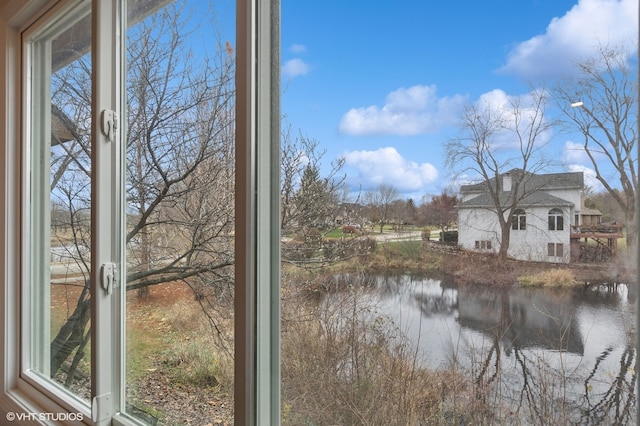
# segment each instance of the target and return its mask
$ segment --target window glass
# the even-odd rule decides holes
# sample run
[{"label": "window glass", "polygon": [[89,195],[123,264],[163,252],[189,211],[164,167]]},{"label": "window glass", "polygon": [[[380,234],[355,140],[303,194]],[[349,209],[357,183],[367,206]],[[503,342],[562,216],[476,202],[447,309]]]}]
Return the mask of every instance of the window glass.
[{"label": "window glass", "polygon": [[207,424],[218,420],[225,423],[233,421],[233,306],[235,134],[235,89],[234,2],[164,1],[128,1],[128,25],[126,36],[126,189],[127,193],[126,254],[126,411],[141,420],[166,424]]},{"label": "window glass", "polygon": [[72,6],[60,13],[56,18],[30,38],[30,60],[32,64],[29,89],[31,105],[30,148],[31,194],[29,230],[31,236],[27,257],[30,266],[27,292],[30,303],[31,357],[30,362],[32,370],[52,379],[85,400],[90,399],[91,377],[90,348],[90,307],[89,282],[91,234],[91,99],[91,67],[90,47],[91,37],[90,12],[87,1],[78,6]]},{"label": "window glass", "polygon": [[549,211],[548,222],[549,227],[547,228],[550,230],[556,230],[560,231],[564,229],[564,222],[563,217],[562,210],[555,208]]},{"label": "window glass", "polygon": [[548,256],[551,257],[563,257],[564,253],[563,252],[563,244],[561,243],[548,243]]},{"label": "window glass", "polygon": [[475,247],[476,249],[485,250],[490,250],[491,248],[491,241],[475,241]]},{"label": "window glass", "polygon": [[512,221],[512,229],[515,230],[525,230],[526,228],[526,216],[525,211],[521,209],[517,209],[514,213],[514,215]]}]

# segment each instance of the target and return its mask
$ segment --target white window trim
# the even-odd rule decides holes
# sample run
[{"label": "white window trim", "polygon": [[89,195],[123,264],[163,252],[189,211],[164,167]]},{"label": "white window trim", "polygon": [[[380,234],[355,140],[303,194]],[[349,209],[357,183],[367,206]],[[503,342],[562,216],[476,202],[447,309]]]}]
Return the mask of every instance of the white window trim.
[{"label": "white window trim", "polygon": [[0,115],[3,119],[5,131],[0,134],[0,158],[4,166],[4,174],[0,188],[0,199],[3,207],[0,213],[0,238],[4,243],[0,250],[3,260],[0,269],[2,288],[0,296],[4,314],[0,318],[0,326],[3,332],[2,366],[0,376],[3,388],[0,397],[0,411],[4,420],[6,413],[45,413],[80,412],[87,416],[89,412],[79,407],[74,407],[63,398],[58,398],[45,386],[35,386],[33,382],[20,376],[21,362],[20,345],[21,297],[19,284],[22,276],[20,260],[21,246],[20,224],[23,219],[21,213],[22,200],[20,191],[21,173],[21,146],[19,142],[22,134],[21,119],[23,93],[22,88],[21,33],[33,20],[36,12],[42,8],[54,5],[41,0],[35,0],[26,4],[18,0],[13,0],[3,6],[0,27],[4,37],[0,37],[0,47],[4,52],[0,61],[0,76],[2,80],[0,87],[0,97],[5,101],[0,103]]}]

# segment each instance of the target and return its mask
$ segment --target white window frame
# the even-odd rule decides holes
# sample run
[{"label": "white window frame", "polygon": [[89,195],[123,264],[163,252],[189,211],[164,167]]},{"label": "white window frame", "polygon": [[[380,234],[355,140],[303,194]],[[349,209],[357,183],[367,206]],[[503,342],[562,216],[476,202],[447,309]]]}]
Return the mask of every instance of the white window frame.
[{"label": "white window frame", "polygon": [[[559,258],[564,258],[565,250],[565,244],[563,243],[553,242],[549,242],[547,245],[547,251],[548,257]],[[558,254],[559,250],[562,253]],[[550,253],[553,252],[552,254]]]},{"label": "white window frame", "polygon": [[548,230],[551,231],[560,231],[560,232],[564,231],[564,213],[561,209],[557,208],[551,208],[548,213]]},{"label": "white window frame", "polygon": [[527,215],[525,210],[520,208],[515,210],[512,219],[511,230],[516,231],[521,231],[526,230],[526,225],[527,218],[526,220]]},{"label": "white window frame", "polygon": [[478,250],[487,251],[491,251],[492,249],[492,245],[491,240],[476,240],[475,243],[475,249]]},{"label": "white window frame", "polygon": [[[78,413],[86,421],[95,424],[111,424],[111,418],[121,404],[116,386],[120,383],[120,360],[124,351],[119,336],[123,333],[122,322],[115,320],[120,317],[122,296],[117,290],[109,294],[101,288],[100,265],[113,262],[117,264],[120,275],[115,282],[123,283],[123,242],[121,226],[122,207],[121,152],[120,131],[116,130],[112,141],[103,133],[100,126],[102,111],[108,110],[120,115],[121,71],[120,9],[118,0],[84,2],[73,0],[65,0],[56,3],[38,18],[39,22],[47,23],[66,13],[68,8],[81,4],[91,8],[92,115],[91,202],[91,311],[91,405],[60,389],[52,382],[32,372],[30,354],[38,348],[31,349],[30,342],[39,340],[31,337],[47,321],[46,316],[35,324],[30,323],[40,309],[48,310],[47,296],[37,305],[31,304],[29,295],[36,294],[38,278],[32,277],[29,266],[31,239],[30,212],[38,209],[29,196],[22,196],[22,235],[18,241],[26,241],[21,247],[21,286],[22,302],[20,314],[21,331],[20,378],[41,392],[43,398],[47,398],[59,405],[53,413]],[[43,64],[32,64],[31,59],[35,52],[28,41],[43,25],[35,22],[21,33],[22,68],[22,109],[24,117],[22,131],[22,169],[19,173],[22,193],[27,194],[34,185],[39,185],[43,179],[31,181],[30,163],[32,155],[30,151],[32,100],[48,106],[48,96],[36,99],[35,94],[48,92],[48,82],[42,82],[43,87],[31,87],[44,75],[48,75],[46,67],[46,48],[40,53]],[[40,238],[46,238],[46,233],[41,228]]]},{"label": "white window frame", "polygon": [[[236,269],[236,337],[235,424],[260,425],[278,424],[280,420],[279,275],[279,140],[280,136],[279,85],[279,0],[237,0],[237,140]],[[41,413],[83,413],[85,424],[106,425],[132,425],[138,423],[119,412],[123,404],[122,384],[123,374],[112,375],[122,368],[123,333],[117,332],[122,325],[122,302],[104,297],[93,297],[92,316],[92,353],[96,355],[92,367],[92,395],[110,395],[101,400],[99,419],[93,422],[89,408],[67,396],[59,397],[55,384],[30,378],[24,371],[25,359],[20,349],[22,317],[25,313],[21,283],[24,277],[20,259],[21,247],[22,205],[27,196],[20,191],[24,176],[20,160],[26,132],[22,112],[25,108],[22,47],[21,34],[40,17],[61,7],[66,0],[7,0],[0,9],[0,48],[4,53],[0,61],[0,116],[5,124],[0,132],[0,159],[4,165],[4,174],[0,182],[0,233],[2,262],[0,266],[0,303],[3,307],[0,324],[3,333],[0,372],[0,419],[8,413],[34,414],[33,424],[44,423],[36,416]],[[106,109],[121,111],[117,84],[122,64],[112,61],[121,41],[110,32],[118,26],[118,11],[109,0],[91,0],[93,25],[92,66],[102,80],[112,82],[93,87],[94,141],[104,140],[97,127],[100,111]],[[92,250],[92,265],[115,260],[121,262],[122,249],[106,234],[119,231],[119,207],[103,207],[103,197],[92,221],[96,243]],[[100,166],[95,172],[95,192],[116,190],[122,177],[107,168],[122,154],[110,144],[103,144],[96,154]],[[92,268],[92,282],[98,287],[98,268]]]}]

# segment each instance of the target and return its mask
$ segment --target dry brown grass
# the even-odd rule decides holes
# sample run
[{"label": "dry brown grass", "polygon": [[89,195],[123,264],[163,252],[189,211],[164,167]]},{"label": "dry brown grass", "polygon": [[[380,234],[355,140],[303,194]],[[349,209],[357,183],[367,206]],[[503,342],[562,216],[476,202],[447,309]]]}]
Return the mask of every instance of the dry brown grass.
[{"label": "dry brown grass", "polygon": [[495,286],[500,287],[513,285],[516,281],[516,276],[513,263],[499,259],[497,255],[491,254],[482,254],[460,251],[456,251],[443,256],[440,262],[440,267],[442,271],[451,275],[455,278],[456,283],[463,285],[468,284],[474,284]]},{"label": "dry brown grass", "polygon": [[548,269],[550,270],[545,270],[532,275],[527,275],[518,277],[518,281],[521,286],[534,287],[568,287],[577,285],[579,281],[576,281],[574,273],[569,269]]},{"label": "dry brown grass", "polygon": [[299,304],[303,297],[296,298],[292,291],[286,292],[294,303],[283,302],[282,363],[283,424],[328,424],[370,425],[445,424],[447,418],[452,419],[465,415],[466,405],[450,403],[470,393],[467,379],[463,376],[443,371],[435,371],[423,368],[411,343],[400,339],[401,333],[384,317],[378,316],[359,300],[367,298],[367,287],[354,287],[350,290],[338,291],[330,305],[319,306],[315,300],[303,305]]},{"label": "dry brown grass", "polygon": [[[233,315],[231,311],[222,316],[218,311],[215,318],[211,318],[212,312],[203,310],[201,306],[194,300],[182,301],[154,311],[152,317],[160,324],[165,324],[167,328],[162,359],[167,366],[171,367],[176,380],[202,386],[217,386],[229,393],[233,386],[233,361],[231,353],[225,350],[221,345],[225,344],[230,352],[232,346],[231,342],[221,342],[221,337],[211,325],[210,320],[214,320],[219,330],[228,330],[225,334],[232,335],[233,325]],[[167,341],[169,334],[171,338]]]},{"label": "dry brown grass", "polygon": [[127,354],[128,402],[139,411],[160,419],[163,424],[182,424],[188,420],[189,424],[209,424],[214,419],[225,419],[225,424],[230,424],[233,414],[233,355],[220,346],[220,335],[212,331],[210,316],[214,315],[221,329],[232,335],[233,313],[220,306],[221,311],[217,313],[204,311],[190,288],[183,283],[169,283],[152,287],[148,297],[139,299],[133,292],[128,295],[127,324]]},{"label": "dry brown grass", "polygon": [[379,244],[375,251],[366,257],[360,260],[360,264],[364,266],[365,270],[369,272],[376,272],[385,274],[396,272],[406,273],[411,271],[416,272],[432,272],[437,271],[442,254],[437,252],[426,250],[420,241],[401,241],[399,242],[391,242],[383,244]]}]

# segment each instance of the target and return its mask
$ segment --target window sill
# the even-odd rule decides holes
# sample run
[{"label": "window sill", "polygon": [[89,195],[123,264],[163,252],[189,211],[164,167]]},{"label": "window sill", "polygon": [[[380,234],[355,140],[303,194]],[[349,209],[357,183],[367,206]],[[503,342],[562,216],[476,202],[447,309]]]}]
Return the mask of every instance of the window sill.
[{"label": "window sill", "polygon": [[55,424],[70,425],[86,424],[91,422],[91,414],[88,407],[70,407],[70,405],[63,404],[50,398],[44,393],[24,380],[18,379],[17,387],[8,390],[0,396],[0,423],[5,419],[16,424],[39,425]]},{"label": "window sill", "polygon": [[[53,423],[63,425],[73,425],[92,424],[90,410],[71,411],[58,404],[24,381],[20,387],[9,390],[0,396],[0,423],[5,424],[4,419],[17,425],[49,425]],[[140,426],[144,424],[125,415],[118,413],[111,418],[113,426]]]}]

